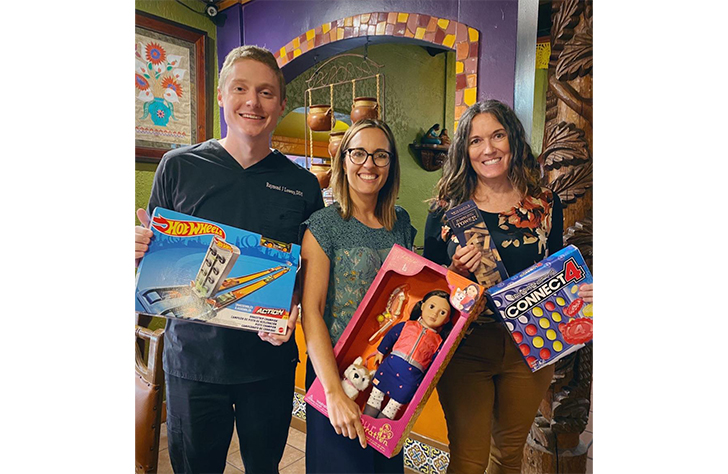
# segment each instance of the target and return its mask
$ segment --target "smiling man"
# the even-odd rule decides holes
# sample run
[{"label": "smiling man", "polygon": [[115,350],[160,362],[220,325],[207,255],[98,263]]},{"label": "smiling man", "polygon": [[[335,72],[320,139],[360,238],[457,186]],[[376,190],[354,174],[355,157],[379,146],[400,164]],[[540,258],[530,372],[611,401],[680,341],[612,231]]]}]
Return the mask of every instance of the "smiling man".
[{"label": "smiling man", "polygon": [[[228,53],[220,73],[217,100],[223,110],[228,129],[226,137],[170,151],[163,157],[156,172],[147,211],[140,209],[137,214],[143,225],[135,229],[136,259],[142,257],[149,243],[148,215],[158,206],[251,231],[280,241],[300,243],[298,237],[299,224],[324,205],[316,177],[270,147],[270,137],[285,107],[285,81],[273,55],[267,50],[253,46],[241,46]],[[175,473],[223,472],[234,426],[237,430],[243,463],[247,473],[276,473],[284,450],[291,417],[295,370],[298,353],[293,332],[298,314],[296,295],[286,337],[167,319],[163,360],[167,390],[167,415],[169,454]]]}]

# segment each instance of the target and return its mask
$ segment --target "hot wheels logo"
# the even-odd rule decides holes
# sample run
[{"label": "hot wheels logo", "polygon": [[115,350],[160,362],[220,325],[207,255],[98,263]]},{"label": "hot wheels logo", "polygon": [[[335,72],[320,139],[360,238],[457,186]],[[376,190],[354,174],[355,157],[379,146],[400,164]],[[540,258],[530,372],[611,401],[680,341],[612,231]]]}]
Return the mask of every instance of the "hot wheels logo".
[{"label": "hot wheels logo", "polygon": [[188,237],[211,234],[225,238],[225,234],[224,230],[215,224],[191,221],[182,221],[165,218],[161,216],[155,216],[152,221],[152,227],[156,230],[167,235],[179,237]]},{"label": "hot wheels logo", "polygon": [[230,251],[233,251],[233,246],[225,241],[218,238],[219,237],[214,237],[215,243],[219,248]]}]

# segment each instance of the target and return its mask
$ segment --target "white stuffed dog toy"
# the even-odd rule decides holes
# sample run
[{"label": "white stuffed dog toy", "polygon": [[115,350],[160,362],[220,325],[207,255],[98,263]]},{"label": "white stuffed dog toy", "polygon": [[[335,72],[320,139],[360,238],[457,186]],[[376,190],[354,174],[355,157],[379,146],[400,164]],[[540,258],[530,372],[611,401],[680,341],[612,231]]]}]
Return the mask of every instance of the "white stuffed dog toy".
[{"label": "white stuffed dog toy", "polygon": [[345,370],[343,379],[342,380],[342,386],[347,396],[353,400],[357,398],[358,394],[369,386],[372,375],[375,370],[370,371],[362,364],[363,360],[362,357],[357,357],[355,361]]}]

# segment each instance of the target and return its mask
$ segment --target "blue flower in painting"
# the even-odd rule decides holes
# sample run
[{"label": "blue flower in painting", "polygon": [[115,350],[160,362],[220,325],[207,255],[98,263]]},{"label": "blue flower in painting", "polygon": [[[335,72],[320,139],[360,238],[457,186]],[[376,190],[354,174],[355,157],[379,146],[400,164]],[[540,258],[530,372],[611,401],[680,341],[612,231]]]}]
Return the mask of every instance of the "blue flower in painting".
[{"label": "blue flower in painting", "polygon": [[147,80],[139,74],[135,74],[135,78],[136,88],[140,90],[146,90],[149,88],[149,84]]},{"label": "blue flower in painting", "polygon": [[158,43],[151,42],[146,45],[146,57],[152,64],[156,65],[166,60],[166,52]]}]

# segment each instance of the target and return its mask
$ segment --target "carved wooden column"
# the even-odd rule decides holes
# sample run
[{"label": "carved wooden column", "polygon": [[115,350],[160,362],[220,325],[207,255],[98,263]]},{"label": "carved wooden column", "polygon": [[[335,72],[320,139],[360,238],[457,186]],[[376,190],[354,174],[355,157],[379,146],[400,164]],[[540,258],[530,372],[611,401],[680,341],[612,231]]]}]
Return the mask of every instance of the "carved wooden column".
[{"label": "carved wooden column", "polygon": [[[546,100],[546,120],[542,155],[538,158],[543,165],[551,189],[558,194],[564,206],[565,244],[574,244],[579,248],[592,272],[592,76],[593,55],[592,40],[592,0],[552,0],[551,51],[549,66],[549,84]],[[524,449],[523,472],[527,474],[556,473],[582,473],[586,471],[587,447],[578,439],[588,423],[592,374],[592,343],[557,363],[551,387],[541,404]]]}]

